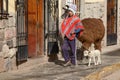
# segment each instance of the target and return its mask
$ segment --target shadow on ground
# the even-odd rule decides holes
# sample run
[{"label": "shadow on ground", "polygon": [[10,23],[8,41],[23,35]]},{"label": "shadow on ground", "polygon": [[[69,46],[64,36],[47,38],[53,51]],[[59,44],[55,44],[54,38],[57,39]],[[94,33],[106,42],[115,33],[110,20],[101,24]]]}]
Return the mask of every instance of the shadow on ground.
[{"label": "shadow on ground", "polygon": [[104,54],[102,55],[113,56],[120,56],[120,49],[118,49]]}]

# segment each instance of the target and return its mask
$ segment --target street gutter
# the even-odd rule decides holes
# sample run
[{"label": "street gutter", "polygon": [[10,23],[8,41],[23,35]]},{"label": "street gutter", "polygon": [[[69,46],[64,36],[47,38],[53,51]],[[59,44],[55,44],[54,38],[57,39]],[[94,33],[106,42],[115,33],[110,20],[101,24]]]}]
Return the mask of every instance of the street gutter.
[{"label": "street gutter", "polygon": [[115,63],[117,64],[114,64],[110,66],[105,67],[100,70],[96,72],[94,72],[88,75],[83,79],[86,80],[100,80],[105,77],[113,73],[118,70],[120,70],[120,63]]}]

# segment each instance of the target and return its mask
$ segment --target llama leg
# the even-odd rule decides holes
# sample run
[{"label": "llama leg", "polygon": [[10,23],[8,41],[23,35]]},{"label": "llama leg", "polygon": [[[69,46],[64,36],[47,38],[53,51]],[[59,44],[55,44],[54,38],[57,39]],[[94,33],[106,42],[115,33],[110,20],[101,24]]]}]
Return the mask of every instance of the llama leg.
[{"label": "llama leg", "polygon": [[89,61],[88,66],[92,65],[91,64],[91,58],[89,58]]},{"label": "llama leg", "polygon": [[97,61],[96,65],[100,64],[99,63],[99,57],[97,55]]},{"label": "llama leg", "polygon": [[101,64],[101,57],[99,55],[98,60],[98,64]]},{"label": "llama leg", "polygon": [[97,64],[94,56],[93,59],[94,65],[98,65]]},{"label": "llama leg", "polygon": [[79,59],[82,60],[83,60],[84,56],[83,52],[84,50],[83,45],[80,50],[81,51],[77,51],[81,53],[76,53],[79,55]]}]

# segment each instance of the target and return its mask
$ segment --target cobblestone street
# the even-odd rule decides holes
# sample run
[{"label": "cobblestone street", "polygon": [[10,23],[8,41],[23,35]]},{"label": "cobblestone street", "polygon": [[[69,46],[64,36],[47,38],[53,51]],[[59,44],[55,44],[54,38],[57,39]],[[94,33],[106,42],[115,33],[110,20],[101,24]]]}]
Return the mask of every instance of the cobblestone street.
[{"label": "cobblestone street", "polygon": [[12,71],[0,73],[0,80],[84,80],[84,76],[85,77],[90,74],[94,72],[96,72],[107,66],[114,65],[112,64],[119,63],[120,61],[120,53],[119,55],[120,50],[118,48],[118,50],[102,54],[102,65],[95,66],[91,65],[91,67],[88,67],[85,59],[83,63],[80,63],[78,60],[78,66],[77,66],[74,68],[68,67],[64,67],[61,65],[63,62],[63,60],[56,61],[55,63],[53,62],[45,63],[44,65],[40,65],[33,67],[35,68],[27,69],[27,68],[15,71]]}]

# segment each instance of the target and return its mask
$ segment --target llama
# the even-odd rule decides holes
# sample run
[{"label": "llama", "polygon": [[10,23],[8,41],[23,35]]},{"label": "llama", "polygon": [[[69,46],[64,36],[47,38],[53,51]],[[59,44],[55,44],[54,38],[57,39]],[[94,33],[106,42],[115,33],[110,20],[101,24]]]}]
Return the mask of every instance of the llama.
[{"label": "llama", "polygon": [[91,64],[92,58],[94,62],[94,66],[95,65],[101,64],[101,54],[100,50],[94,50],[90,51],[86,50],[84,52],[84,56],[88,56],[89,61],[88,66],[92,65]]},{"label": "llama", "polygon": [[93,42],[95,46],[95,49],[97,49],[101,51],[101,43],[105,33],[105,30],[102,20],[94,18],[87,18],[85,19],[84,19],[81,21],[84,27],[85,28],[83,32],[82,31],[78,37],[78,39],[82,44],[83,48],[88,49],[89,49],[89,48]]},{"label": "llama", "polygon": [[[84,30],[80,32],[78,37],[77,38],[82,44],[81,50],[84,51],[84,50],[88,50],[92,43],[94,43],[95,47],[94,45],[95,50],[97,50],[101,51],[101,43],[105,33],[105,28],[102,20],[101,19],[93,18],[86,18],[82,20],[81,21],[84,27]],[[67,12],[67,8],[63,8],[65,12],[63,14],[61,17],[64,18],[68,15]],[[84,55],[83,54],[83,53],[80,53],[81,57],[82,60]],[[65,6],[67,7],[70,5]]]}]

